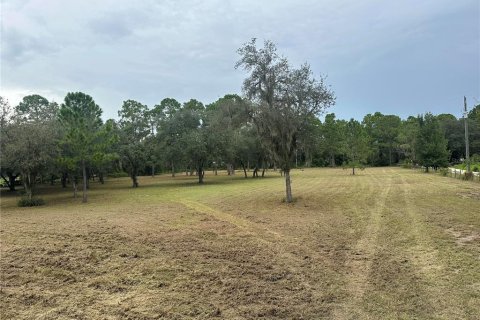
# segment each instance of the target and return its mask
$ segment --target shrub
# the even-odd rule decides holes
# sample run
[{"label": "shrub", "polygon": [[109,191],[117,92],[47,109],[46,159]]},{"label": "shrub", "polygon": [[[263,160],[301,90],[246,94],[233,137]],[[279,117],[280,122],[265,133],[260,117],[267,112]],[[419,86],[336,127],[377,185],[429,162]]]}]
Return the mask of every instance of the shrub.
[{"label": "shrub", "polygon": [[108,176],[112,178],[118,178],[125,177],[129,177],[129,174],[125,172],[121,171],[119,172],[114,172],[109,174]]},{"label": "shrub", "polygon": [[449,172],[448,169],[449,168],[441,168],[440,167],[439,172],[442,176],[447,176]]},{"label": "shrub", "polygon": [[20,207],[25,207],[40,206],[45,204],[44,200],[40,198],[33,198],[31,199],[24,197],[20,199],[17,204]]},{"label": "shrub", "polygon": [[413,168],[413,164],[411,160],[406,160],[400,165],[404,168],[409,169]]},{"label": "shrub", "polygon": [[473,176],[474,176],[472,172],[466,172],[462,177],[463,180],[473,180]]}]

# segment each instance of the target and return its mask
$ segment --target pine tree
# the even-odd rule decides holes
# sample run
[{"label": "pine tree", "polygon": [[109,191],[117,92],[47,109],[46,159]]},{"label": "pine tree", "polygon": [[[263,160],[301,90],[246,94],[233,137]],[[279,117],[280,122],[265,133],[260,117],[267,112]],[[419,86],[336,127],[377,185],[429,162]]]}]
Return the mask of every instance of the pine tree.
[{"label": "pine tree", "polygon": [[435,170],[439,167],[444,167],[448,166],[449,152],[447,149],[447,141],[441,128],[438,119],[430,113],[428,113],[423,116],[418,116],[419,128],[417,141],[418,145],[418,159],[420,164],[425,167],[428,173],[429,167],[433,167]]}]

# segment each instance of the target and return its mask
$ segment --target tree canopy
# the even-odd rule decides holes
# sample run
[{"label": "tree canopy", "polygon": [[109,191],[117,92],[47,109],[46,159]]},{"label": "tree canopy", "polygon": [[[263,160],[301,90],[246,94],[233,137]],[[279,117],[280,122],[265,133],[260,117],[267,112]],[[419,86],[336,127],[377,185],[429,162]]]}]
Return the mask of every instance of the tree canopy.
[{"label": "tree canopy", "polygon": [[244,80],[243,89],[245,94],[254,104],[254,122],[263,145],[285,174],[286,186],[286,202],[293,202],[290,177],[291,162],[297,148],[297,142],[301,132],[311,115],[319,115],[327,108],[333,105],[335,101],[334,93],[325,85],[323,76],[315,80],[308,64],[304,64],[296,70],[290,66],[287,59],[278,54],[275,44],[270,41],[265,41],[263,48],[257,48],[256,39],[252,39],[238,50],[241,59],[236,63],[236,68],[240,67],[249,72],[249,76]]}]

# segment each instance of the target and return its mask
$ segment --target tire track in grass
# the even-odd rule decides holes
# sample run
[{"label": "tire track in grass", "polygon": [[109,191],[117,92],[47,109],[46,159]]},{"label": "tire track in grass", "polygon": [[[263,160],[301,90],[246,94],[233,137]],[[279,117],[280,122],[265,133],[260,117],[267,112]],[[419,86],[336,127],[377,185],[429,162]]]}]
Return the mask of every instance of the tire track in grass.
[{"label": "tire track in grass", "polygon": [[[329,315],[333,309],[330,305],[329,301],[331,294],[324,286],[336,282],[328,276],[330,268],[325,271],[325,258],[324,253],[302,242],[298,239],[292,236],[276,232],[263,226],[259,227],[256,223],[233,214],[226,213],[199,202],[190,200],[180,199],[174,200],[199,213],[211,216],[216,219],[228,222],[240,229],[267,248],[266,250],[273,252],[274,256],[278,257],[279,265],[284,266],[293,277],[289,282],[292,283],[297,282],[301,286],[305,296],[311,296],[311,301],[304,306],[312,309],[313,305]],[[308,261],[319,261],[307,267]],[[305,254],[307,254],[310,260],[305,260]]]},{"label": "tire track in grass", "polygon": [[[369,278],[373,261],[377,248],[379,232],[382,222],[382,214],[386,206],[386,201],[391,188],[392,181],[391,176],[388,181],[383,181],[384,187],[376,199],[374,205],[371,209],[364,235],[356,244],[354,251],[357,257],[349,259],[346,266],[351,272],[347,277],[346,281],[347,285],[347,300],[336,308],[333,313],[333,319],[365,319],[369,318],[368,314],[364,311],[363,304],[363,297],[369,285]],[[366,176],[371,181],[376,180],[374,176]]]},{"label": "tire track in grass", "polygon": [[[187,207],[197,212],[208,215],[212,216],[218,220],[227,222],[232,224],[241,229],[254,234],[265,234],[273,237],[277,240],[281,238],[281,237],[278,233],[266,228],[260,228],[252,222],[248,220],[232,214],[229,214],[206,205],[198,201],[194,201],[185,199],[177,199],[176,202],[180,203]],[[260,238],[264,241],[271,242],[262,238]]]},{"label": "tire track in grass", "polygon": [[413,203],[412,199],[414,195],[411,186],[404,177],[400,175],[402,183],[401,186],[404,198],[406,215],[410,221],[411,228],[409,230],[415,240],[407,252],[421,279],[425,280],[425,291],[428,292],[428,296],[424,297],[431,305],[435,306],[433,313],[433,317],[437,319],[465,319],[469,317],[459,308],[461,305],[460,298],[450,293],[452,284],[448,282],[452,280],[445,272],[446,269],[439,257],[438,250],[433,246],[433,241],[427,228],[419,215],[418,209]]},{"label": "tire track in grass", "polygon": [[[362,215],[368,219],[364,236],[357,244],[354,251],[358,254],[353,256],[346,266],[342,263],[341,267],[353,270],[351,276],[347,278],[348,287],[347,291],[352,298],[342,310],[335,309],[333,303],[330,310],[335,312],[336,318],[345,319],[351,310],[361,308],[363,295],[367,287],[372,261],[376,251],[376,243],[381,223],[381,216],[391,185],[391,181],[386,182],[383,176],[379,182],[376,176],[363,175],[358,177],[346,176],[339,183],[332,177],[328,176],[315,182],[314,185],[321,185],[323,181],[329,186],[343,185],[344,181],[354,179],[354,184],[351,188],[352,196],[360,199],[372,197],[374,186],[382,184],[386,186],[377,198],[373,200],[373,210],[367,207],[370,212]],[[274,252],[279,256],[285,265],[306,290],[318,301],[323,301],[322,297],[325,293],[325,288],[321,287],[324,280],[319,281],[314,274],[305,274],[305,270],[300,266],[305,264],[304,256],[300,257],[292,252],[302,252],[312,258],[312,262],[325,260],[325,253],[295,237],[273,231],[263,225],[261,226],[247,218],[219,210],[198,201],[178,198],[174,200],[199,213],[211,216],[218,220],[230,223],[251,236]],[[341,188],[328,188],[328,198],[341,192]],[[359,209],[354,208],[353,216],[362,216],[361,212],[357,213]],[[354,260],[360,253],[362,260]]]}]

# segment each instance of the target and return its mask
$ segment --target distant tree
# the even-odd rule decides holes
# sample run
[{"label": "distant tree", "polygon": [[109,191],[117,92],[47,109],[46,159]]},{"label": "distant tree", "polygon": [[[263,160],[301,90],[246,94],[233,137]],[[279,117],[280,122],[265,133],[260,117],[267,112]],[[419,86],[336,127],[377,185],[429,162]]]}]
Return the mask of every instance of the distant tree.
[{"label": "distant tree", "polygon": [[150,120],[152,124],[151,133],[156,137],[149,140],[150,157],[149,162],[154,163],[162,161],[166,162],[168,167],[170,167],[172,172],[172,177],[175,177],[175,168],[178,163],[182,161],[183,157],[182,150],[178,142],[181,129],[176,127],[178,125],[174,119],[177,112],[181,110],[182,105],[176,100],[172,98],[165,98],[158,104],[153,107],[150,111]]},{"label": "distant tree", "polygon": [[210,142],[216,137],[212,135],[209,138],[206,123],[206,117],[204,104],[194,99],[191,99],[183,104],[182,109],[176,112],[173,118],[173,123],[176,123],[177,130],[180,130],[179,138],[180,144],[183,150],[183,154],[187,163],[190,168],[190,175],[196,170],[199,184],[203,184],[204,180],[204,169],[212,155],[212,145]]},{"label": "distant tree", "polygon": [[183,109],[188,110],[199,112],[200,112],[199,114],[204,111],[205,107],[204,107],[203,103],[195,99],[190,99],[190,100],[184,103],[183,105]]},{"label": "distant tree", "polygon": [[471,155],[480,155],[480,104],[478,104],[469,112],[468,116],[469,122],[468,127],[469,125],[469,130],[470,152]]},{"label": "distant tree", "polygon": [[198,127],[187,132],[181,137],[182,143],[185,147],[185,155],[189,160],[192,166],[196,170],[199,184],[204,184],[204,175],[205,171],[204,169],[207,163],[210,154],[209,151],[209,145],[207,139],[208,137],[204,128]]},{"label": "distant tree", "polygon": [[21,173],[25,191],[26,197],[31,201],[34,194],[36,181],[39,176],[49,168],[55,159],[57,150],[56,146],[57,140],[55,121],[58,109],[53,106],[43,97],[36,95],[25,97],[20,104],[16,107],[10,122],[4,136],[2,136],[2,162],[5,162],[13,171]]},{"label": "distant tree", "polygon": [[473,120],[476,121],[480,126],[480,103],[471,109],[468,114],[468,118]]},{"label": "distant tree", "polygon": [[176,112],[180,110],[182,106],[180,102],[173,98],[165,98],[160,102],[160,106],[164,113],[167,118],[171,118]]},{"label": "distant tree", "polygon": [[435,168],[444,167],[448,165],[449,153],[447,149],[447,142],[440,126],[438,119],[430,113],[428,113],[423,116],[418,116],[419,125],[419,129],[417,141],[418,141],[418,157],[419,163],[425,167],[428,173],[429,166]]},{"label": "distant tree", "polygon": [[341,122],[335,119],[335,113],[330,113],[325,116],[325,120],[321,127],[322,145],[324,150],[327,155],[331,167],[335,167],[335,157],[343,150],[344,136],[344,128],[341,124]]},{"label": "distant tree", "polygon": [[227,170],[228,174],[232,174],[235,162],[239,162],[246,169],[250,161],[254,161],[252,157],[254,152],[251,148],[251,135],[247,132],[251,126],[251,109],[248,103],[237,95],[228,94],[206,107],[206,120],[208,135],[213,137],[209,138],[209,143],[212,148],[212,156],[216,164],[224,162],[227,164]]},{"label": "distant tree", "polygon": [[7,99],[0,96],[0,165],[0,176],[2,177],[9,188],[10,191],[15,191],[15,182],[16,178],[20,175],[20,172],[14,167],[15,161],[14,157],[6,153],[7,145],[11,145],[15,144],[13,132],[11,132],[14,127],[12,117],[12,109]]},{"label": "distant tree", "polygon": [[[185,164],[193,162],[187,155],[187,148],[189,144],[194,144],[198,137],[196,135],[194,140],[189,142],[185,137],[190,131],[198,129],[202,124],[203,110],[200,108],[183,107],[165,115],[166,117],[162,124],[162,128],[158,135],[164,158],[167,161],[171,168],[172,176],[175,176],[175,172],[181,163]],[[190,106],[195,105],[200,106],[196,103],[192,103]],[[196,148],[189,148],[192,152]]]},{"label": "distant tree", "polygon": [[17,119],[23,122],[34,122],[38,123],[52,121],[52,115],[57,115],[59,108],[58,104],[54,102],[50,102],[45,98],[37,94],[29,95],[24,97],[20,103],[16,106],[15,111]]},{"label": "distant tree", "polygon": [[263,144],[281,168],[285,174],[286,196],[286,202],[293,202],[290,174],[291,162],[297,148],[297,140],[304,125],[310,116],[318,114],[333,104],[335,100],[333,92],[325,85],[323,77],[318,80],[313,78],[310,68],[306,63],[298,69],[292,69],[289,65],[287,59],[278,55],[276,47],[271,41],[265,41],[263,48],[257,49],[256,40],[252,39],[249,43],[244,44],[238,51],[241,58],[236,64],[237,68],[242,67],[251,74],[244,80],[243,89],[246,96],[256,104],[256,112],[254,116],[254,121]]},{"label": "distant tree", "polygon": [[403,121],[400,129],[398,138],[399,144],[399,149],[404,159],[408,162],[412,164],[417,163],[417,158],[418,142],[417,144],[419,129],[419,123],[416,117],[411,116]]},{"label": "distant tree", "polygon": [[459,120],[454,116],[450,114],[441,114],[436,116],[437,119],[447,141],[447,148],[450,152],[449,162],[456,162],[463,158],[465,153],[465,145],[464,124],[463,120]]},{"label": "distant tree", "polygon": [[118,124],[119,130],[119,136],[120,144],[119,151],[122,161],[122,165],[128,172],[132,180],[132,187],[138,187],[138,181],[137,177],[141,169],[145,167],[148,154],[147,156],[146,140],[150,132],[150,125],[148,107],[134,100],[128,100],[123,102],[122,108],[118,113],[120,119]]},{"label": "distant tree", "polygon": [[393,164],[393,153],[398,145],[398,138],[401,126],[401,120],[399,116],[393,115],[386,115],[378,119],[377,128],[380,146],[387,149],[388,157],[388,164],[391,165]]},{"label": "distant tree", "polygon": [[56,156],[57,147],[54,128],[50,126],[45,126],[38,123],[32,123],[17,122],[13,126],[10,132],[13,138],[6,146],[3,152],[11,157],[11,162],[16,170],[22,174],[22,181],[24,185],[26,197],[31,201],[34,194],[36,179],[53,162]]},{"label": "distant tree", "polygon": [[320,153],[321,148],[322,134],[322,124],[320,120],[314,115],[310,115],[307,119],[297,139],[297,148],[295,156],[295,166],[303,165],[306,167],[311,167],[312,165],[314,155]]},{"label": "distant tree", "polygon": [[372,151],[370,157],[370,163],[377,165],[392,165],[396,161],[395,154],[399,144],[399,137],[402,121],[397,115],[384,115],[379,112],[372,114],[368,114],[364,117],[362,122],[366,129],[369,138]]},{"label": "distant tree", "polygon": [[108,119],[102,126],[100,130],[101,136],[100,134],[98,143],[100,148],[103,152],[97,152],[92,159],[92,170],[99,175],[98,177],[101,184],[104,184],[104,179],[106,174],[114,170],[114,165],[119,158],[120,157],[118,153],[119,145],[118,124],[112,119]]},{"label": "distant tree", "polygon": [[0,97],[0,125],[3,127],[10,119],[12,111],[12,109],[7,99],[1,96]]},{"label": "distant tree", "polygon": [[60,109],[59,119],[65,134],[61,143],[64,150],[68,150],[67,154],[64,154],[65,161],[78,166],[81,170],[83,178],[83,203],[87,202],[87,165],[92,164],[94,158],[105,151],[104,137],[105,133],[102,129],[102,122],[101,118],[102,110],[95,102],[91,96],[81,92],[70,93],[67,94]]},{"label": "distant tree", "polygon": [[344,150],[348,160],[346,161],[345,165],[352,168],[352,174],[355,175],[355,168],[362,168],[366,164],[369,153],[369,141],[368,137],[367,132],[360,122],[352,119],[346,124],[345,133],[345,150]]}]

